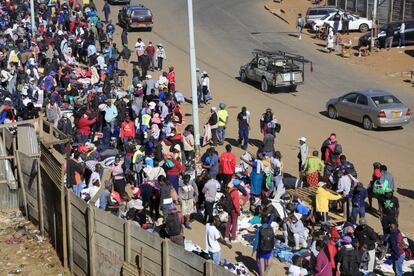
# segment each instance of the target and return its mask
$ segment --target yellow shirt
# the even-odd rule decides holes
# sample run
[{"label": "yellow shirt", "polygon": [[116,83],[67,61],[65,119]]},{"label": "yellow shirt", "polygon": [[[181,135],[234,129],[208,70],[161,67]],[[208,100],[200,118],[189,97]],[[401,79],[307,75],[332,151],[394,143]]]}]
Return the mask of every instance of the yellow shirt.
[{"label": "yellow shirt", "polygon": [[228,112],[225,110],[219,110],[218,113],[218,126],[226,126],[227,121],[228,117]]},{"label": "yellow shirt", "polygon": [[342,196],[340,195],[335,195],[332,193],[321,187],[318,187],[316,191],[316,211],[319,212],[328,212],[329,210],[329,201],[332,200],[338,200],[342,198]]}]

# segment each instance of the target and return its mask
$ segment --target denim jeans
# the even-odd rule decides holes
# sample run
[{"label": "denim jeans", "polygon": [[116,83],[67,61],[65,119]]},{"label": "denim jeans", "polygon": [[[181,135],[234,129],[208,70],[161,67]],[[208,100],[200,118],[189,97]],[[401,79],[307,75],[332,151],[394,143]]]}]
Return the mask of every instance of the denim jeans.
[{"label": "denim jeans", "polygon": [[219,252],[209,252],[209,253],[211,256],[215,265],[220,265],[221,261],[221,251],[217,251]]},{"label": "denim jeans", "polygon": [[247,149],[248,143],[249,129],[247,128],[239,128],[238,134],[239,136],[239,143],[241,144],[243,143],[242,147],[245,149]]},{"label": "denim jeans", "polygon": [[351,215],[351,221],[356,224],[358,215],[359,215],[359,219],[364,218],[365,218],[365,207],[354,207],[353,205]]},{"label": "denim jeans", "polygon": [[391,49],[392,47],[393,41],[393,37],[387,37],[385,41],[385,48],[387,49]]},{"label": "denim jeans", "polygon": [[154,56],[149,56],[150,62],[150,66],[151,70],[154,70],[155,66],[154,60]]},{"label": "denim jeans", "polygon": [[221,144],[224,143],[225,137],[225,126],[218,126],[217,133],[218,138],[218,142]]},{"label": "denim jeans", "polygon": [[81,191],[83,190],[84,186],[84,182],[82,181],[81,183],[77,185],[73,185],[72,189],[76,196],[80,197],[81,195]]},{"label": "denim jeans", "polygon": [[399,257],[394,260],[393,268],[396,276],[402,276],[403,274],[403,263],[405,258],[405,254],[403,254],[403,255]]},{"label": "denim jeans", "polygon": [[400,33],[399,36],[399,40],[398,47],[405,46],[405,33]]}]

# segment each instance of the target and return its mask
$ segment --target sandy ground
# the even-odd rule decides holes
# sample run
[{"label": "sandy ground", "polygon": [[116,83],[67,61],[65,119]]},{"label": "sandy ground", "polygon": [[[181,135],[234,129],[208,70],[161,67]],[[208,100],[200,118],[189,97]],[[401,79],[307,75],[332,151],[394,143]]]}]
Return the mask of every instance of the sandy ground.
[{"label": "sandy ground", "polygon": [[0,263],[0,275],[26,275],[30,276],[53,275],[69,275],[63,268],[51,244],[45,238],[40,236],[40,233],[35,226],[26,220],[21,216],[21,212],[17,210],[0,211]]},{"label": "sandy ground", "polygon": [[[402,83],[412,88],[410,81],[411,76],[410,71],[414,69],[414,45],[410,45],[403,49],[393,48],[389,51],[381,50],[374,51],[371,55],[364,57],[357,57],[358,50],[354,49],[351,58],[344,58],[338,55],[334,58],[345,64],[352,64],[361,66],[374,72],[379,75],[386,76],[394,83]],[[296,18],[299,12],[305,17],[308,8],[313,6],[310,1],[302,0],[293,0],[291,1],[282,1],[282,3],[271,1],[265,1],[264,8],[275,15],[276,20],[283,24],[289,25],[289,29],[295,31]],[[306,29],[303,38],[310,46],[316,50],[324,50],[325,45],[325,41],[315,38],[313,33]],[[351,40],[354,46],[358,46],[358,41],[363,33],[355,31],[343,36],[345,41]],[[336,56],[332,52],[330,56]],[[320,3],[323,7],[324,2]]]}]

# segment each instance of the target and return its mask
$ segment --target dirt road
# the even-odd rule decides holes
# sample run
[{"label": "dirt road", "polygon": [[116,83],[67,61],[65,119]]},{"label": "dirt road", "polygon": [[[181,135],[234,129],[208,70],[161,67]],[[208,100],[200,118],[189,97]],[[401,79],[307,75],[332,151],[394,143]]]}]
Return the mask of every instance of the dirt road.
[{"label": "dirt road", "polygon": [[[414,237],[414,221],[410,219],[410,210],[414,205],[411,178],[414,166],[413,153],[414,124],[410,124],[403,129],[379,131],[366,131],[353,123],[331,120],[323,115],[325,102],[331,97],[338,96],[352,90],[374,88],[390,90],[413,109],[414,103],[413,89],[388,83],[384,77],[351,64],[343,64],[316,50],[299,40],[289,32],[290,27],[280,23],[269,13],[263,9],[264,1],[237,0],[204,0],[194,2],[197,66],[209,73],[213,96],[213,103],[217,105],[221,100],[228,105],[230,121],[227,131],[227,138],[237,139],[237,123],[235,117],[244,104],[252,114],[252,126],[251,137],[253,145],[262,139],[259,130],[259,117],[266,107],[271,107],[282,125],[281,134],[277,137],[276,148],[282,152],[285,171],[297,176],[297,138],[303,136],[307,137],[309,146],[313,149],[319,149],[322,142],[331,132],[335,132],[349,160],[355,164],[362,182],[368,184],[373,161],[384,162],[396,178],[401,206],[400,216],[401,228],[409,236]],[[142,37],[144,42],[163,43],[167,53],[167,65],[174,65],[176,69],[177,88],[187,96],[191,97],[190,86],[188,51],[187,13],[186,0],[157,1],[139,1],[153,10],[155,25],[152,32],[129,32],[129,46],[132,50],[138,36]],[[239,66],[247,62],[252,58],[251,51],[256,48],[285,50],[303,55],[314,62],[314,73],[307,68],[305,75],[305,85],[298,87],[298,92],[272,94],[262,93],[258,88],[248,84],[244,84],[237,80]],[[198,241],[200,245],[204,245],[204,233],[201,226],[196,226],[194,230],[186,233],[189,238]],[[209,111],[205,108],[200,110],[201,125],[206,122]],[[379,231],[379,220],[370,216],[367,220]],[[116,22],[117,10],[120,6],[112,6],[112,21]],[[116,40],[120,46],[120,30],[117,26]],[[223,256],[231,256],[226,248]],[[251,254],[245,248],[244,255]],[[191,106],[187,105],[186,110],[191,111]],[[98,9],[102,6],[102,2],[98,2]],[[139,3],[134,0],[130,4]],[[234,249],[231,254],[235,256]]]}]

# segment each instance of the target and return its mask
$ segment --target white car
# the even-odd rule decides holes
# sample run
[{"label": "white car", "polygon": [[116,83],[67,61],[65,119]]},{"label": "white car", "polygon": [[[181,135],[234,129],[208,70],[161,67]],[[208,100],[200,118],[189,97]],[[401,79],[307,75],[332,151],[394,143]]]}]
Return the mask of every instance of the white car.
[{"label": "white car", "polygon": [[[349,30],[351,31],[358,30],[361,32],[366,32],[372,28],[372,20],[370,20],[366,18],[358,17],[359,16],[349,14],[350,21],[349,24]],[[319,19],[314,20],[312,24],[311,23],[312,29],[316,31],[316,29],[326,24],[328,24],[333,27],[334,23],[333,19],[336,12],[333,12]],[[339,26],[338,30],[342,30],[342,19],[339,24]],[[342,18],[343,13],[342,11],[339,12],[341,16]]]}]

